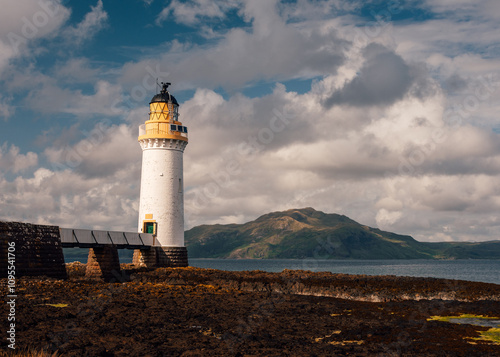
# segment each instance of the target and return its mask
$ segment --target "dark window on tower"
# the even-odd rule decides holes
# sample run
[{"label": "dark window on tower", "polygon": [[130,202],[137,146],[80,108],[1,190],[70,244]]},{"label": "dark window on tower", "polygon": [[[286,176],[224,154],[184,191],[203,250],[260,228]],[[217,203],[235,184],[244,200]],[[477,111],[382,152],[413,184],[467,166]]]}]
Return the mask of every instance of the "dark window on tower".
[{"label": "dark window on tower", "polygon": [[173,131],[177,131],[177,125],[170,125],[170,130]]},{"label": "dark window on tower", "polygon": [[183,128],[183,132],[186,133],[188,132],[187,129],[188,128],[184,126]]},{"label": "dark window on tower", "polygon": [[144,225],[144,232],[146,233],[153,234],[157,233],[155,231],[155,222],[145,222]]}]

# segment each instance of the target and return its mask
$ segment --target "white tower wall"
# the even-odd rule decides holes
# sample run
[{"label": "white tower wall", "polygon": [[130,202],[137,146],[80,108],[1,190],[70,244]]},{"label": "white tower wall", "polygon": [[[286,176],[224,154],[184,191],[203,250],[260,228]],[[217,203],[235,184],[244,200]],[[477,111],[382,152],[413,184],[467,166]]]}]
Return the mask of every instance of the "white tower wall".
[{"label": "white tower wall", "polygon": [[183,182],[183,151],[187,143],[176,140],[159,140],[144,140],[140,143],[143,148],[139,218],[138,230],[143,231],[144,221],[154,221],[157,225],[156,237],[162,247],[184,247],[184,221]]},{"label": "white tower wall", "polygon": [[178,102],[168,91],[169,83],[162,83],[162,90],[152,98],[149,104],[149,117],[144,124],[139,126],[139,132],[138,141],[143,151],[141,185],[138,228],[139,232],[153,233],[159,246],[134,252],[134,264],[141,266],[158,266],[183,267],[188,266],[188,253],[184,243],[184,213],[183,190],[183,152],[188,142],[188,128],[179,121]]}]

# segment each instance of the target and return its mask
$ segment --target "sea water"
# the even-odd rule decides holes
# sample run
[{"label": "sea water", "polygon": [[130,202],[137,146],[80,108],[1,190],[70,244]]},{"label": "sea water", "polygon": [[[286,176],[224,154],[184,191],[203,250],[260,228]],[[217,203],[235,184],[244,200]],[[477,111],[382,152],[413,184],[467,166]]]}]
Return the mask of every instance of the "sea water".
[{"label": "sea water", "polygon": [[[419,277],[430,277],[474,281],[500,284],[500,259],[496,260],[319,260],[310,258],[300,259],[199,259],[189,258],[189,265],[196,267],[235,271],[245,271],[260,270],[270,272],[280,272],[285,269],[320,271],[325,271],[334,273],[376,275],[389,275]],[[69,248],[64,250],[66,262],[79,261],[85,263],[87,259],[88,249]],[[119,250],[120,263],[131,263],[133,250]]]},{"label": "sea water", "polygon": [[321,260],[305,259],[301,260],[289,259],[205,259],[189,259],[190,265],[195,267],[237,271],[250,270],[261,270],[271,272],[280,272],[284,269],[298,269],[314,271],[322,271],[347,274],[383,275],[389,275],[419,277],[430,277],[484,282],[500,284],[500,260]]}]

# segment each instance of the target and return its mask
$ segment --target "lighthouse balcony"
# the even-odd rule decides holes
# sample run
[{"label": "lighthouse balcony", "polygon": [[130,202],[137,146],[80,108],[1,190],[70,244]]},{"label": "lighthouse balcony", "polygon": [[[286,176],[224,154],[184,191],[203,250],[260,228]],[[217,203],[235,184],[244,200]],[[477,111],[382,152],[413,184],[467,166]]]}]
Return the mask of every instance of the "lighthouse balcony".
[{"label": "lighthouse balcony", "polygon": [[187,141],[188,137],[188,131],[187,127],[181,125],[175,124],[163,124],[165,123],[158,124],[143,124],[139,126],[139,140],[151,138],[166,138],[183,140]]}]

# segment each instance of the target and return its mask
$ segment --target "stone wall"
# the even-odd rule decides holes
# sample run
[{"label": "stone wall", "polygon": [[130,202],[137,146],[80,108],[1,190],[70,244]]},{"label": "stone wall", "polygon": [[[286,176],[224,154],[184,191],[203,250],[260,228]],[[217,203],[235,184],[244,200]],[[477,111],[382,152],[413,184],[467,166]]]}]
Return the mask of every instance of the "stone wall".
[{"label": "stone wall", "polygon": [[[15,271],[17,277],[26,276],[45,276],[60,279],[67,279],[67,275],[60,235],[59,227],[29,224],[30,223],[0,222],[0,278],[7,277],[9,243],[15,243]],[[133,263],[138,266],[151,268],[156,267],[188,267],[188,256],[186,247],[151,247],[134,251]],[[92,279],[103,279],[110,282],[120,276],[120,265],[116,246],[110,246],[90,248],[86,270],[86,277]]]},{"label": "stone wall", "polygon": [[183,247],[157,247],[157,266],[162,267],[188,267],[188,255],[187,248]]},{"label": "stone wall", "polygon": [[60,279],[66,279],[67,275],[65,265],[59,230],[58,226],[48,226],[14,222],[0,222],[0,275],[2,278],[7,276],[8,249],[10,243],[15,242],[15,269],[17,277],[24,276],[45,276]]},{"label": "stone wall", "polygon": [[183,247],[152,247],[149,249],[138,249],[134,251],[133,264],[137,266],[150,268],[155,267],[188,267],[188,257],[187,248]]},{"label": "stone wall", "polygon": [[120,266],[118,252],[116,246],[110,246],[112,245],[98,248],[90,248],[87,263],[85,277],[89,279],[109,281],[116,281],[120,279]]},{"label": "stone wall", "polygon": [[146,249],[135,249],[134,251],[132,264],[138,267],[153,268],[157,266],[157,248],[153,247],[149,247]]}]

